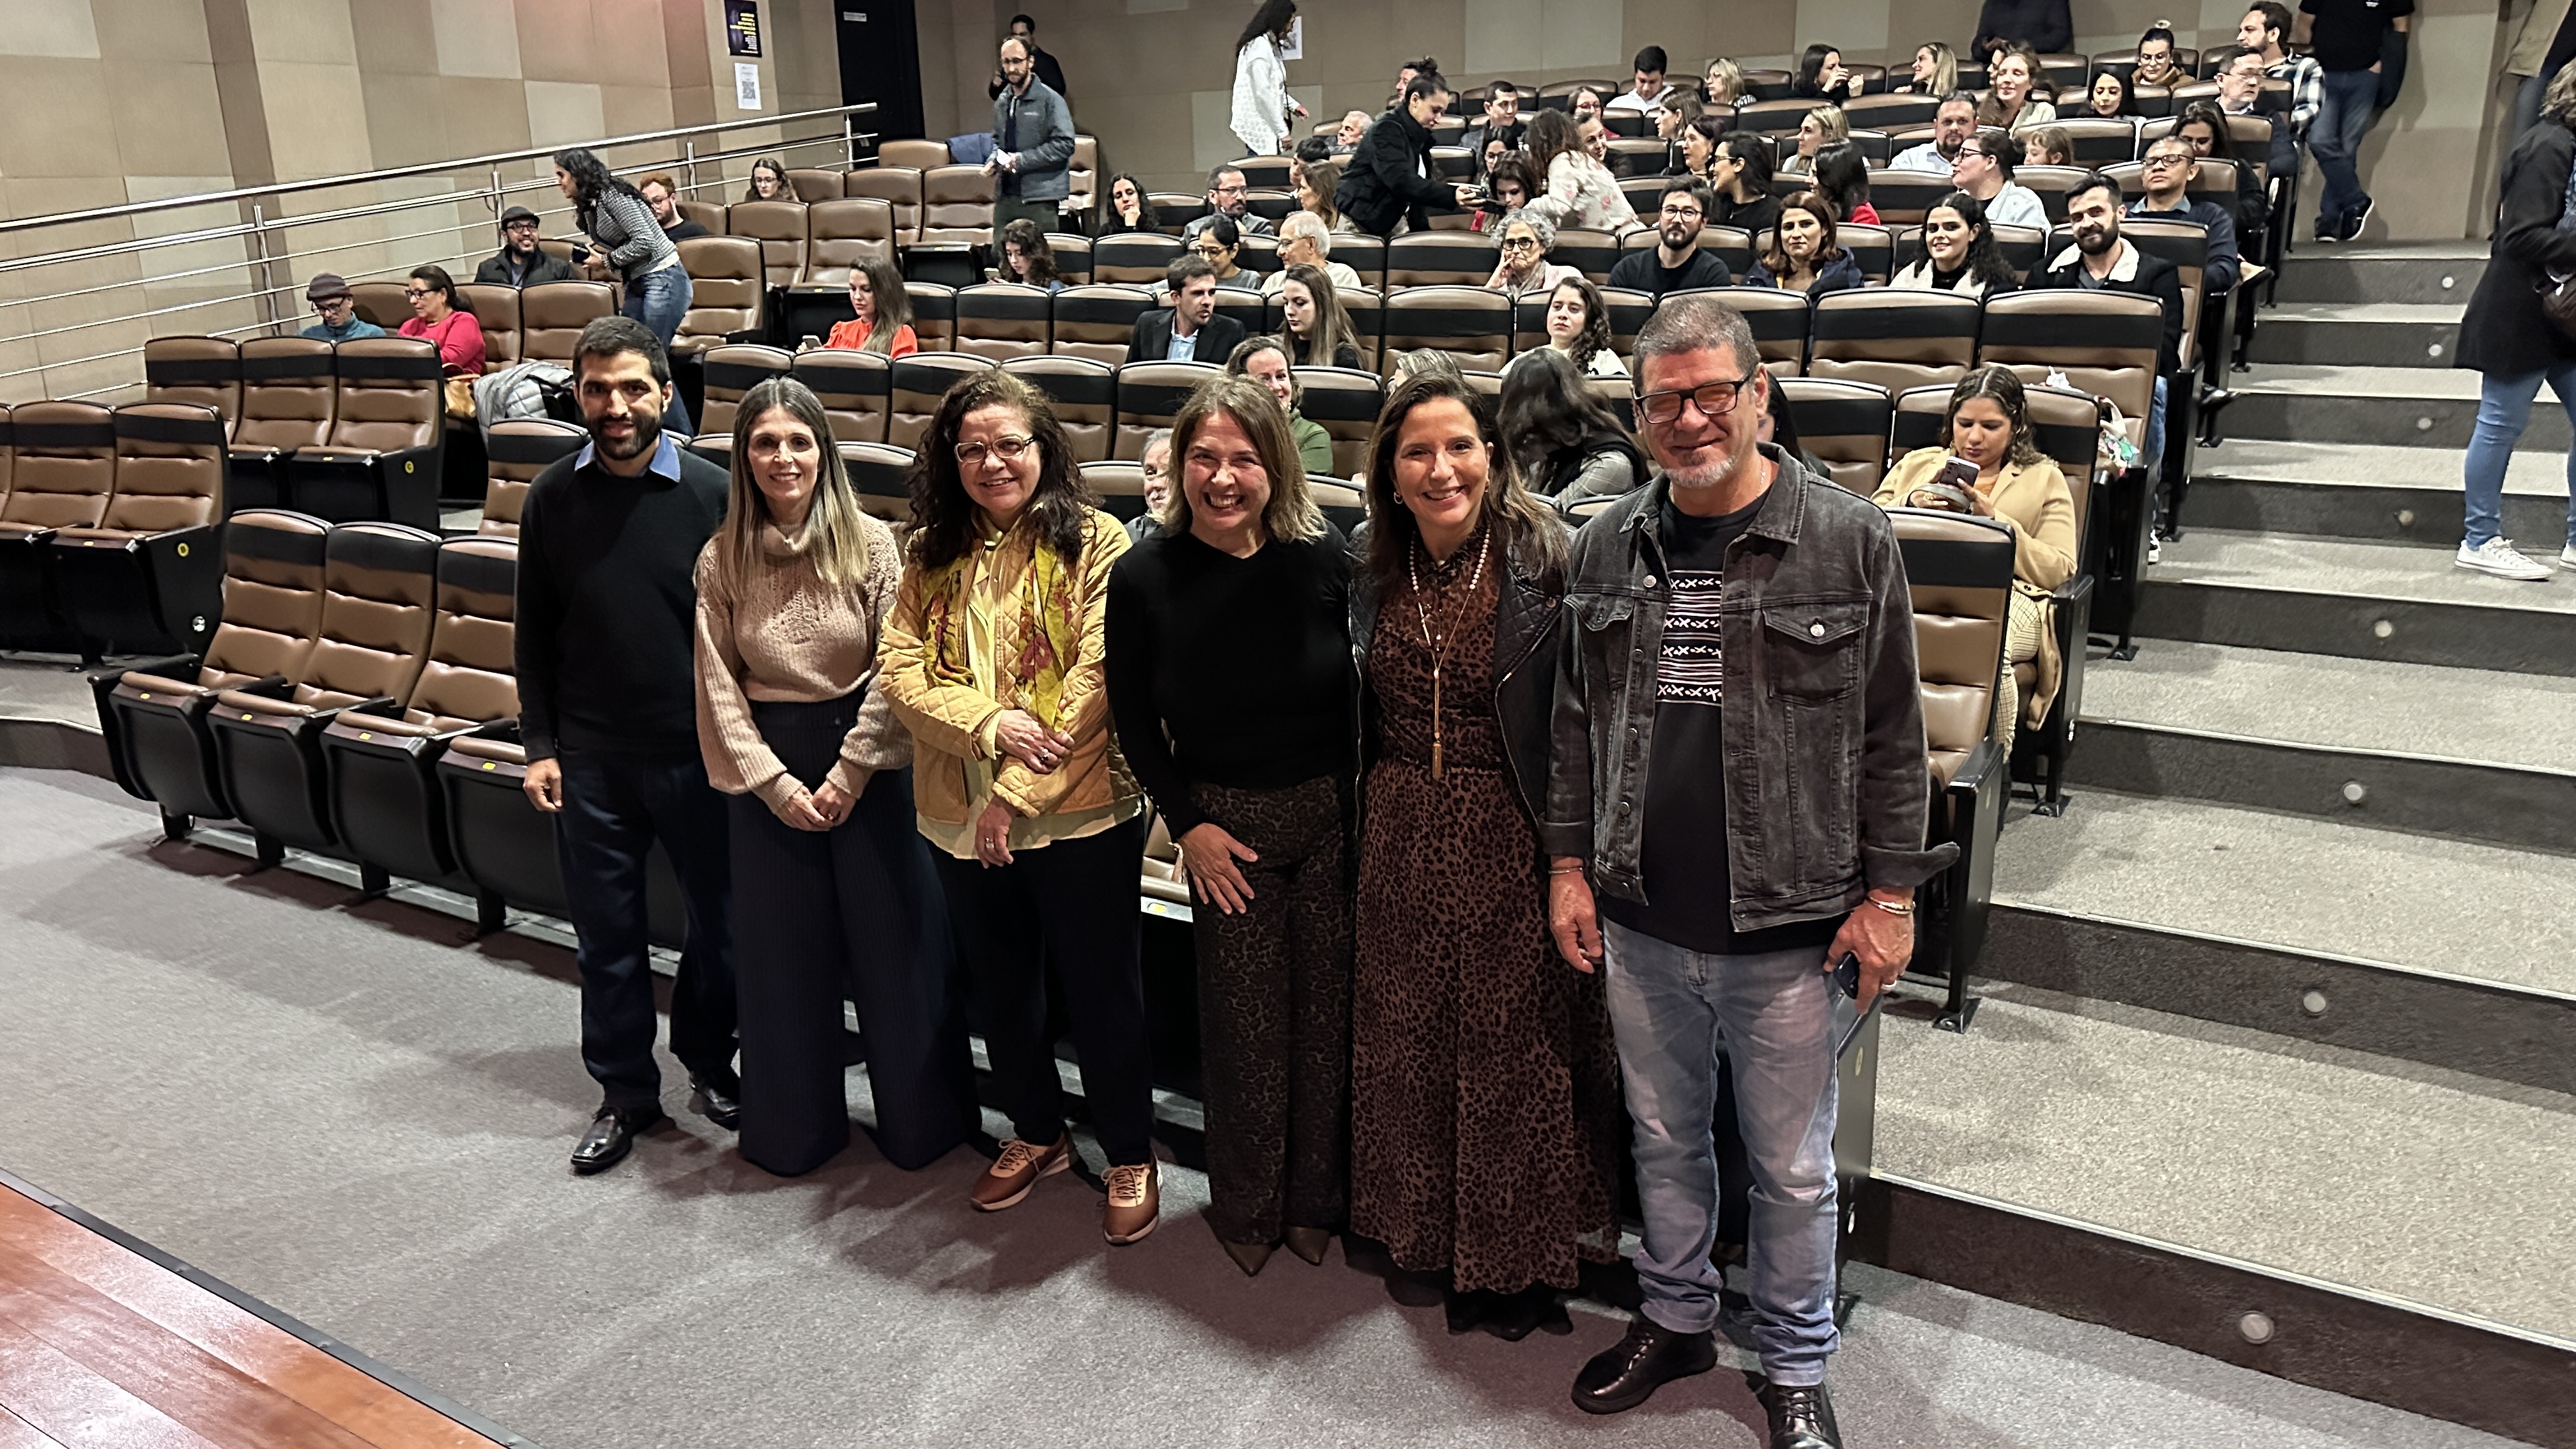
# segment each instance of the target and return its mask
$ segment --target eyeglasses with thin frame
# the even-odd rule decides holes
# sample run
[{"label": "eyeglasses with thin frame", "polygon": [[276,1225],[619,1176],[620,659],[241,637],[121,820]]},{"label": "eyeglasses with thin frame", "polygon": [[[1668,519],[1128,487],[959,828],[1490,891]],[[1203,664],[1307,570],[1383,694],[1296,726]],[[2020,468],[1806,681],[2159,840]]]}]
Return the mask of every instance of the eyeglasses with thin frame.
[{"label": "eyeglasses with thin frame", "polygon": [[1664,219],[1678,221],[1699,221],[1705,216],[1703,210],[1695,205],[1680,205],[1666,204],[1661,209],[1661,215]]},{"label": "eyeglasses with thin frame", "polygon": [[2161,169],[2189,165],[2195,156],[2167,152],[2151,153],[2142,160],[2145,169]]},{"label": "eyeglasses with thin frame", "polygon": [[1695,405],[1703,418],[1713,419],[1732,411],[1745,387],[1759,375],[1758,371],[1739,379],[1704,384],[1694,389],[1669,390],[1639,394],[1636,399],[1637,412],[1647,421],[1666,425],[1680,418],[1685,400]]},{"label": "eyeglasses with thin frame", "polygon": [[973,468],[981,465],[988,455],[998,456],[1006,463],[1017,463],[1037,441],[1029,435],[1005,435],[995,439],[989,445],[979,442],[957,444],[953,449],[954,456],[962,468]]}]

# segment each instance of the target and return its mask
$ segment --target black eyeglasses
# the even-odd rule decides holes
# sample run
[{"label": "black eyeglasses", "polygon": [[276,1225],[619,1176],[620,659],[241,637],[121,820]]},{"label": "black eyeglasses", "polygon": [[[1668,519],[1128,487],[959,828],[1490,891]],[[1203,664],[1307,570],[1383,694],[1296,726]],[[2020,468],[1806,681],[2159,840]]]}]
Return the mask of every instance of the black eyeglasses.
[{"label": "black eyeglasses", "polygon": [[1659,424],[1672,423],[1680,418],[1685,399],[1694,404],[1704,418],[1713,419],[1730,411],[1735,405],[1741,393],[1759,374],[1755,373],[1737,380],[1708,383],[1693,389],[1670,390],[1639,394],[1636,400],[1637,411],[1647,421]]}]

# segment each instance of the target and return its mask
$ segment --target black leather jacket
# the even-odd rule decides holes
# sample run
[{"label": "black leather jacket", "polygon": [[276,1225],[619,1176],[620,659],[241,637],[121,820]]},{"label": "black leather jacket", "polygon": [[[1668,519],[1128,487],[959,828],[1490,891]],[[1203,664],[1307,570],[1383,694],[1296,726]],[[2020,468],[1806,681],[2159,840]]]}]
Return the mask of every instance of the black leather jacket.
[{"label": "black leather jacket", "polygon": [[[1493,659],[1493,685],[1496,711],[1514,783],[1534,825],[1545,819],[1556,662],[1564,619],[1562,574],[1517,548],[1507,555],[1500,579]],[[1354,530],[1350,608],[1352,645],[1359,673],[1364,763],[1375,759],[1375,704],[1367,664],[1380,602],[1366,566],[1367,524]]]}]

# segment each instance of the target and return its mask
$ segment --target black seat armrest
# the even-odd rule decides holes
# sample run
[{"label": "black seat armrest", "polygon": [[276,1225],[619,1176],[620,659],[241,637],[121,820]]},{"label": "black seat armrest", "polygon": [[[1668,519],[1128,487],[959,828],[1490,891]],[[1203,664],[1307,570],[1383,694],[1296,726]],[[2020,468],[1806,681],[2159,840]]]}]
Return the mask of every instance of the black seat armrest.
[{"label": "black seat armrest", "polygon": [[270,675],[249,683],[233,687],[240,692],[283,699],[292,693],[293,681],[284,675]]}]

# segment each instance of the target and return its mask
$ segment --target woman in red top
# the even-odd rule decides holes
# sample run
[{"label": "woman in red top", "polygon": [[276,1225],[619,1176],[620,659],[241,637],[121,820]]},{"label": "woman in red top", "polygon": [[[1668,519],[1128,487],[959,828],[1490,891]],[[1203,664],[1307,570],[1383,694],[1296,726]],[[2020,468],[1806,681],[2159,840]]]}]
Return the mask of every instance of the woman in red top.
[{"label": "woman in red top", "polygon": [[919,351],[918,338],[909,324],[909,305],[901,274],[890,260],[871,259],[851,268],[847,290],[855,316],[832,327],[823,345],[827,348],[870,351],[895,358]]},{"label": "woman in red top", "polygon": [[458,307],[455,284],[444,268],[426,264],[411,271],[405,295],[416,316],[400,326],[399,336],[430,340],[437,347],[445,377],[479,377],[485,370],[486,353],[483,333],[473,314]]}]

